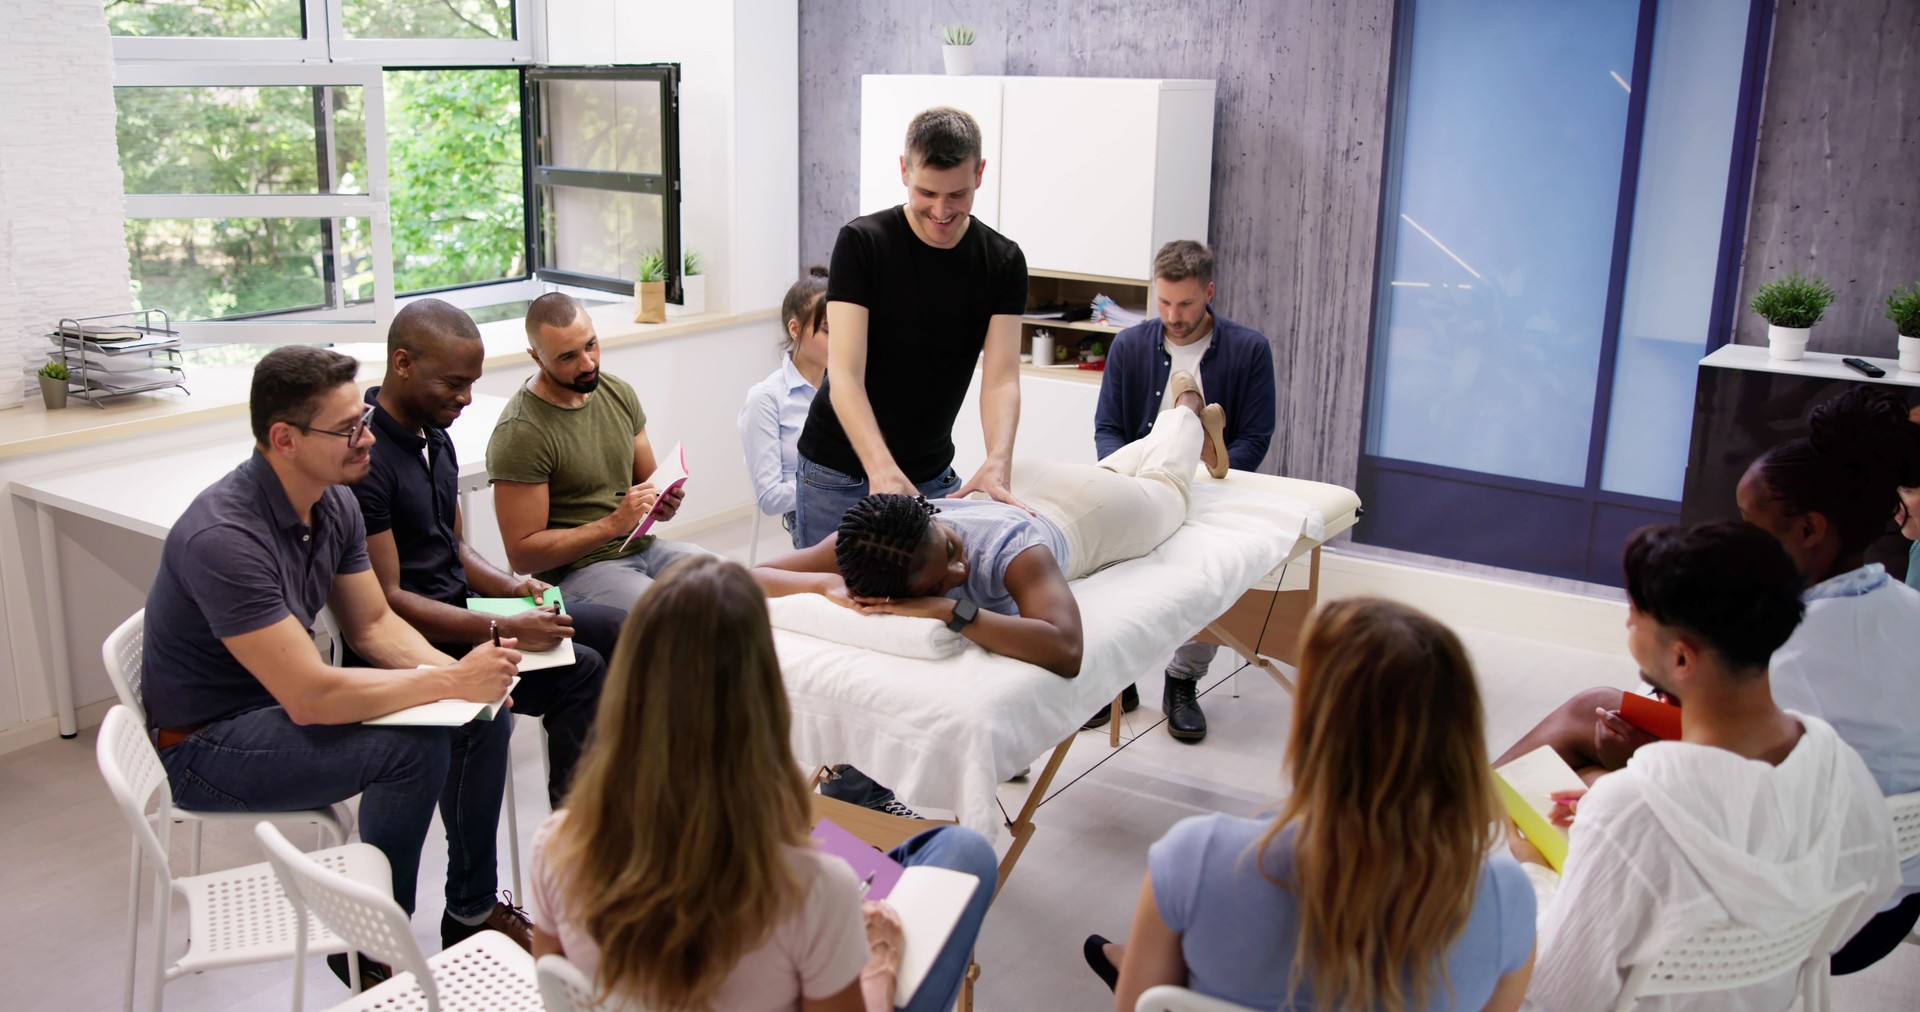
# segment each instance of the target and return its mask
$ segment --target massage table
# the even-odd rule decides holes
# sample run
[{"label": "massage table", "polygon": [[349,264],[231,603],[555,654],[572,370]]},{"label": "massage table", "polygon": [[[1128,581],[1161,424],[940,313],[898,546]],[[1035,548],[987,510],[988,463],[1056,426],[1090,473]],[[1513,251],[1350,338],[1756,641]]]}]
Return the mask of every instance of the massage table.
[{"label": "massage table", "polygon": [[[1080,675],[1070,679],[966,643],[960,653],[940,660],[900,656],[809,636],[796,599],[773,600],[776,645],[791,701],[795,757],[808,766],[849,763],[890,788],[909,806],[951,809],[957,820],[997,842],[1012,839],[1001,865],[1002,886],[1034,830],[1032,817],[1088,714],[1116,700],[1123,687],[1164,668],[1176,648],[1199,633],[1235,651],[1291,689],[1291,684],[1273,660],[1294,663],[1300,622],[1317,601],[1320,545],[1354,524],[1362,510],[1356,493],[1340,486],[1240,471],[1212,480],[1202,469],[1195,483],[1189,519],[1171,538],[1145,557],[1117,564],[1071,584],[1082,612],[1086,643]],[[996,788],[1050,750],[1017,817],[1005,818]],[[1109,743],[1119,745],[1116,719]]]}]

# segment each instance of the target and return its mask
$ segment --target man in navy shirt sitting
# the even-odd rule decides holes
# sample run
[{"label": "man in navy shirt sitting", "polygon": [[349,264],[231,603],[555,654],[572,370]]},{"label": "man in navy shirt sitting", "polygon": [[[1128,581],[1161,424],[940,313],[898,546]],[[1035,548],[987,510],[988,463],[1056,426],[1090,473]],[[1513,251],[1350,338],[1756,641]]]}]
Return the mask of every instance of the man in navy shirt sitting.
[{"label": "man in navy shirt sitting", "polygon": [[[360,794],[360,837],[383,852],[391,865],[394,898],[412,912],[421,852],[437,799],[448,831],[449,860],[441,941],[448,946],[489,926],[529,936],[525,921],[495,899],[495,836],[508,760],[510,721],[498,718],[457,727],[362,725],[362,721],[444,698],[493,703],[507,691],[519,658],[512,641],[476,647],[459,661],[433,646],[389,607],[368,561],[361,511],[345,486],[366,475],[375,436],[355,382],[356,360],[329,350],[294,345],[269,352],[253,372],[249,409],[256,446],[250,458],[201,493],[172,527],[146,603],[143,663],[145,708],[177,805],[190,810],[272,812],[321,808]],[[321,606],[327,606],[366,667],[335,667],[322,660],[308,633]],[[374,964],[363,975],[377,980],[385,969]],[[346,978],[345,960],[335,956],[335,972]]]},{"label": "man in navy shirt sitting", "polygon": [[[473,384],[481,375],[485,350],[477,327],[466,313],[441,300],[427,299],[411,303],[397,313],[389,329],[387,367],[382,384],[365,392],[376,434],[368,476],[351,486],[365,519],[367,553],[388,605],[439,649],[458,658],[492,637],[491,617],[465,607],[468,597],[503,598],[544,596],[550,585],[533,578],[522,579],[493,566],[464,540],[458,493],[458,461],[447,429],[471,401]],[[577,636],[573,665],[527,672],[514,691],[513,712],[542,718],[547,733],[549,802],[559,807],[594,716],[605,673],[605,660],[625,616],[619,609],[572,601],[528,610],[498,619],[499,634],[515,638],[523,650],[545,650]]]},{"label": "man in navy shirt sitting", "polygon": [[[1147,434],[1158,414],[1173,403],[1168,377],[1178,371],[1197,376],[1207,407],[1202,417],[1210,437],[1202,458],[1214,477],[1223,477],[1229,468],[1255,471],[1266,454],[1276,423],[1275,379],[1270,344],[1260,332],[1215,314],[1210,304],[1214,293],[1212,252],[1200,242],[1179,239],[1163,246],[1154,260],[1154,286],[1158,316],[1120,332],[1109,349],[1095,416],[1096,448],[1101,459]],[[1179,648],[1166,671],[1163,709],[1172,738],[1195,743],[1205,738],[1206,722],[1197,700],[1197,679],[1209,669],[1218,646],[1193,640]],[[1123,694],[1123,708],[1129,712],[1138,706],[1138,689],[1130,684]],[[1084,725],[1090,729],[1106,724],[1110,710],[1104,707]]]}]

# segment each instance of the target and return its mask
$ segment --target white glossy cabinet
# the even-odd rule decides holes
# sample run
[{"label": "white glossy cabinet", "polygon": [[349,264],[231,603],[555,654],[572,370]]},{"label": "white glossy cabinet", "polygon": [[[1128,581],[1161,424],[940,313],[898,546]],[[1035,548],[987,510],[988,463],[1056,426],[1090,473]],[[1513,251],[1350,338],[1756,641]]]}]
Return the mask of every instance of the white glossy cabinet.
[{"label": "white glossy cabinet", "polygon": [[988,173],[974,209],[976,216],[1021,245],[1031,270],[1144,280],[1150,276],[1153,252],[1172,239],[1208,240],[1215,81],[1200,80],[866,75],[862,80],[861,205],[863,214],[904,200],[898,165],[906,123],[921,109],[943,104],[965,109],[980,122]]}]

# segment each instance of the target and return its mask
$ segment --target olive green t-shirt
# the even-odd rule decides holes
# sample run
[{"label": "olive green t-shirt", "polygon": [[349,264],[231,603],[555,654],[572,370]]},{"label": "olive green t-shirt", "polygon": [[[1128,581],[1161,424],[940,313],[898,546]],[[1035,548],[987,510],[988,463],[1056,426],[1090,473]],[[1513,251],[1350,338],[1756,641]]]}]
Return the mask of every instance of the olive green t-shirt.
[{"label": "olive green t-shirt", "polygon": [[[601,519],[619,507],[618,493],[634,484],[634,438],[643,430],[647,420],[632,388],[619,378],[603,373],[598,387],[579,408],[562,408],[547,402],[524,385],[509,399],[490,438],[486,457],[490,480],[548,485],[549,511],[545,529],[572,529]],[[625,532],[566,566],[535,575],[556,584],[567,572],[593,563],[646,550],[653,540],[652,534],[637,538],[621,552]]]}]

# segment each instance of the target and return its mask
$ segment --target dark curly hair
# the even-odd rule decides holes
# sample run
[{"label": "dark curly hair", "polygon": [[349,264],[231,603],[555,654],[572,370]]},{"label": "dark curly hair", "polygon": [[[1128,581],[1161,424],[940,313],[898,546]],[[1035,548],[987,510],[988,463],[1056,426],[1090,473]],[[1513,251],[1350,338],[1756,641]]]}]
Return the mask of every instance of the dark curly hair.
[{"label": "dark curly hair", "polygon": [[851,595],[859,597],[907,597],[910,573],[933,516],[939,511],[923,497],[894,494],[872,494],[861,499],[842,516],[835,548],[836,565]]},{"label": "dark curly hair", "polygon": [[1786,642],[1803,617],[1800,574],[1777,540],[1763,530],[1744,522],[1723,521],[1690,527],[1674,525],[1642,528],[1630,536],[1622,557],[1627,593],[1635,608],[1663,625],[1695,633],[1737,670],[1764,671],[1773,652]]},{"label": "dark curly hair", "polygon": [[1920,426],[1910,421],[1904,400],[1890,391],[1861,385],[1815,407],[1809,415],[1809,435],[1767,451],[1758,461],[1758,476],[1770,496],[1790,515],[1823,514],[1839,538],[1842,558],[1862,552],[1886,531],[1898,503],[1897,488],[1920,485]]}]

